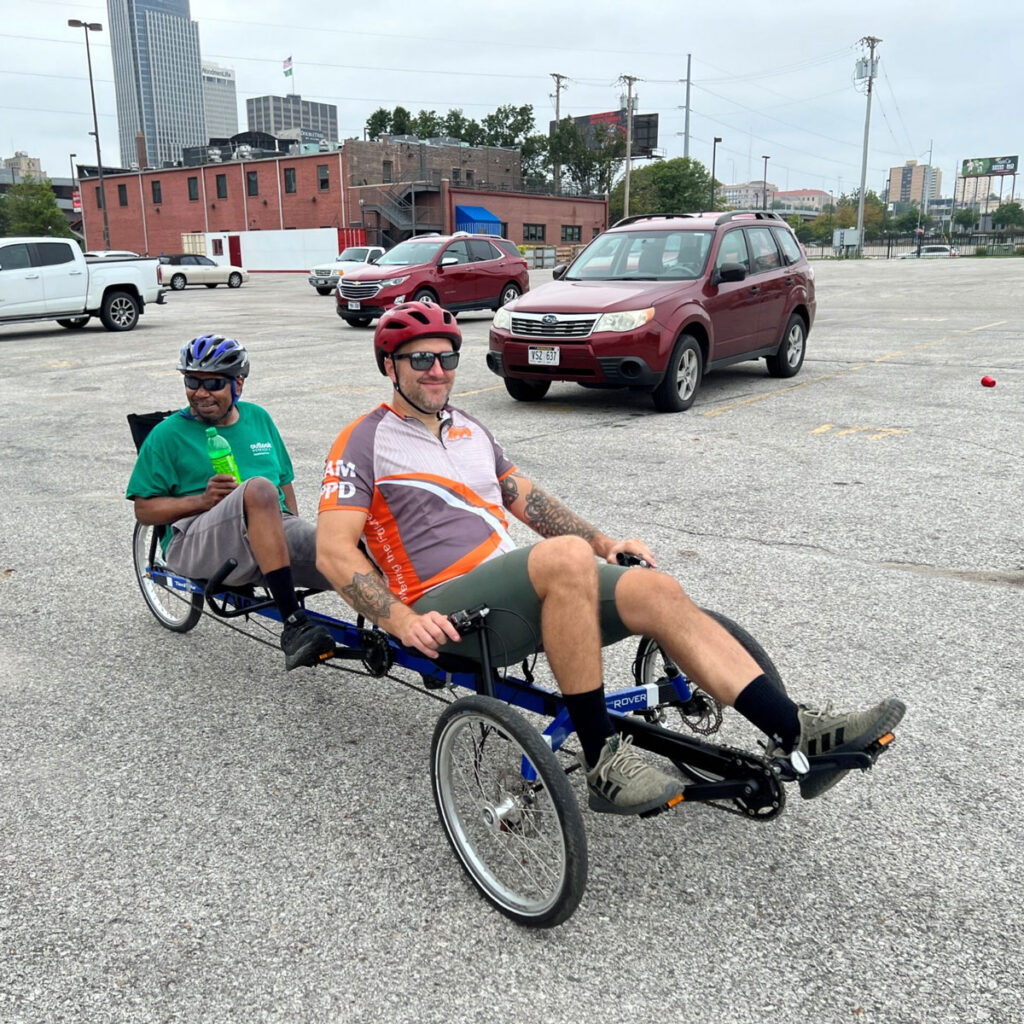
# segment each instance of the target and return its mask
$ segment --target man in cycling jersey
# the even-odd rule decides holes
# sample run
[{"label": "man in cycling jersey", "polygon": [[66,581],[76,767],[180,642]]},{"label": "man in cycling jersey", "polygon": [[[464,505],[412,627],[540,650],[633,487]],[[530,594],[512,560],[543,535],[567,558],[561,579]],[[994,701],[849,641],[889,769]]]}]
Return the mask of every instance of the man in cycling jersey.
[{"label": "man in cycling jersey", "polygon": [[[899,723],[905,706],[891,698],[864,712],[840,714],[796,704],[767,680],[752,657],[725,629],[695,606],[675,580],[655,570],[616,564],[618,554],[636,555],[653,568],[655,557],[640,539],[616,540],[592,526],[521,473],[479,421],[448,403],[461,348],[461,333],[451,314],[432,303],[408,302],[381,316],[373,338],[377,364],[393,385],[392,399],[348,426],[336,439],[327,460],[318,514],[317,565],[352,608],[430,658],[442,650],[473,655],[474,637],[461,639],[446,614],[482,603],[489,605],[490,649],[497,665],[514,664],[542,645],[581,743],[592,810],[637,815],[667,806],[682,791],[682,781],[648,764],[616,729],[607,711],[602,680],[601,646],[635,634],[652,636],[686,675],[723,704],[731,705],[767,735],[772,751],[814,753],[865,749]],[[544,538],[529,548],[517,548],[507,532],[506,510]],[[836,783],[845,771],[812,774],[801,781],[801,795],[814,798]]]},{"label": "man in cycling jersey", "polygon": [[[251,366],[247,351],[238,341],[217,335],[202,335],[182,346],[177,367],[183,376],[187,406],[158,423],[143,442],[127,490],[140,524],[169,527],[163,540],[165,561],[172,570],[190,578],[208,579],[232,557],[238,565],[226,579],[229,584],[265,583],[279,609],[284,626],[281,638],[287,669],[314,665],[334,653],[334,641],[326,628],[309,620],[296,599],[295,585],[329,590],[330,584],[315,568],[316,527],[298,517],[290,457],[271,417],[259,405],[239,401]],[[207,450],[206,429],[212,426],[229,442],[242,482],[230,475],[213,473]]]}]

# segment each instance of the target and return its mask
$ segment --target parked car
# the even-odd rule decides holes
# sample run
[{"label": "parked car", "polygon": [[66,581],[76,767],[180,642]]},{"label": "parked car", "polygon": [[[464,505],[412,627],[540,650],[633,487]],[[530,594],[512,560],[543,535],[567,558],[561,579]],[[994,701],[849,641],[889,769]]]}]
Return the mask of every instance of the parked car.
[{"label": "parked car", "polygon": [[309,282],[321,296],[333,293],[341,276],[353,270],[375,262],[386,250],[380,246],[363,245],[346,247],[333,261],[318,265],[310,270]]},{"label": "parked car", "polygon": [[159,269],[161,283],[167,282],[173,290],[181,290],[190,285],[203,285],[213,289],[219,284],[226,284],[231,288],[237,288],[249,279],[249,274],[243,268],[228,264],[218,264],[207,256],[188,253],[161,256]]},{"label": "parked car", "polygon": [[97,250],[93,251],[86,251],[83,255],[87,258],[124,259],[133,258],[140,258],[140,254],[132,251],[116,250]]},{"label": "parked car", "polygon": [[148,302],[163,303],[165,294],[158,281],[157,259],[111,260],[86,260],[78,244],[72,240],[49,237],[0,237],[0,325],[53,319],[64,328],[81,329],[94,316],[99,317],[105,328],[112,331],[126,331],[134,329]]},{"label": "parked car", "polygon": [[657,410],[681,412],[692,405],[705,373],[744,360],[764,358],[770,375],[787,378],[799,372],[816,309],[813,272],[795,235],[783,219],[770,211],[735,211],[723,213],[627,217],[593,240],[571,263],[554,269],[555,280],[497,310],[489,336],[488,368],[503,378],[509,395],[520,401],[538,400],[546,394],[553,380],[573,381],[587,387],[626,388],[651,392]]},{"label": "parked car", "polygon": [[453,311],[497,309],[529,290],[528,265],[513,242],[499,237],[458,232],[453,235],[430,235],[416,236],[395,246],[378,259],[376,264],[347,273],[339,280],[336,313],[352,326],[365,327],[391,307],[407,299],[429,299]]},{"label": "parked car", "polygon": [[[946,258],[957,257],[961,254],[955,246],[937,244],[930,244],[921,246],[920,258]],[[916,248],[900,254],[899,259],[918,258],[918,253]]]}]

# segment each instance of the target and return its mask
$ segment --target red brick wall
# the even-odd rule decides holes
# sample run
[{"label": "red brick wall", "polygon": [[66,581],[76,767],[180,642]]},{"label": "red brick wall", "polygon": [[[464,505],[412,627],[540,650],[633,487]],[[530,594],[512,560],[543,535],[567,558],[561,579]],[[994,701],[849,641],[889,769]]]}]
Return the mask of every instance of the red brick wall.
[{"label": "red brick wall", "polygon": [[538,196],[522,193],[506,193],[483,190],[468,190],[449,187],[446,197],[446,231],[454,231],[456,205],[467,205],[484,207],[508,225],[508,237],[518,244],[523,244],[523,224],[545,224],[545,244],[561,245],[561,229],[563,225],[579,225],[581,243],[588,243],[594,236],[594,230],[603,231],[607,228],[608,208],[606,199],[585,199],[573,197]]}]

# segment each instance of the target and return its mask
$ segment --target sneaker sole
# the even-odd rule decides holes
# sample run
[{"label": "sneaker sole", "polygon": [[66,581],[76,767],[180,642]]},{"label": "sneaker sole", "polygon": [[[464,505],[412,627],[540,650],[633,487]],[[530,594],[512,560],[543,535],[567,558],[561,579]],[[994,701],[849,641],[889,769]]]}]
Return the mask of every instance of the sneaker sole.
[{"label": "sneaker sole", "polygon": [[[866,729],[861,734],[829,751],[830,754],[847,752],[867,749],[873,743],[895,729],[904,716],[906,710],[905,703],[893,698],[881,715]],[[823,794],[833,787],[848,773],[849,769],[837,771],[831,775],[823,773],[807,779],[801,778],[799,786],[802,799],[813,799]]]},{"label": "sneaker sole", "polygon": [[299,667],[313,667],[320,663],[333,657],[335,653],[335,647],[333,638],[329,637],[316,638],[314,643],[286,656],[286,670],[290,671]]},{"label": "sneaker sole", "polygon": [[681,790],[668,789],[657,798],[640,804],[626,806],[618,805],[591,791],[588,791],[588,806],[594,812],[630,816],[636,815],[643,816],[650,816],[670,809],[683,801],[684,797]]}]

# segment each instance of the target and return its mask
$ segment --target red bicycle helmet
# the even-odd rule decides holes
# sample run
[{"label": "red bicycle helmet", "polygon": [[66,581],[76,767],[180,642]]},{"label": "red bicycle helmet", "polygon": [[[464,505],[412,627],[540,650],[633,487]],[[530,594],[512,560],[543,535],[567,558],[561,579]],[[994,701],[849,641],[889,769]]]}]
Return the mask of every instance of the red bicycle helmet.
[{"label": "red bicycle helmet", "polygon": [[448,311],[430,301],[409,301],[395,306],[380,317],[374,335],[374,353],[380,373],[386,375],[384,363],[386,357],[393,354],[406,342],[425,337],[438,337],[450,339],[454,351],[459,351],[462,343],[461,333],[453,315]]}]

